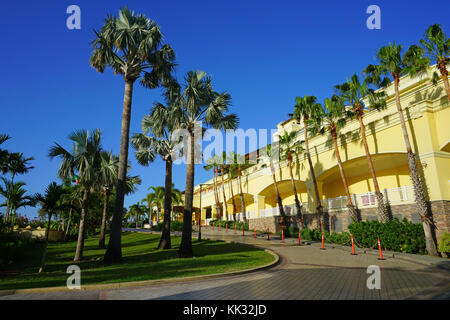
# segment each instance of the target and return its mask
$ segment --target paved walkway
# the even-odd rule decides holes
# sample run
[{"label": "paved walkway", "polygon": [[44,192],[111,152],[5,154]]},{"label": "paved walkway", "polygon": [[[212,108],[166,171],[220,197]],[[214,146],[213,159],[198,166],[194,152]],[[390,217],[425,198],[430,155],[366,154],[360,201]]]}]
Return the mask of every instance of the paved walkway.
[{"label": "paved walkway", "polygon": [[[233,241],[255,245],[273,250],[281,257],[281,262],[272,268],[242,275],[226,276],[192,282],[181,282],[120,289],[81,291],[18,294],[0,297],[0,299],[147,299],[180,300],[184,299],[203,300],[216,299],[220,300],[231,299],[235,300],[252,299],[260,300],[271,299],[293,300],[302,299],[362,299],[366,300],[393,299],[450,299],[450,261],[432,257],[400,254],[384,253],[385,260],[377,260],[377,252],[358,250],[356,256],[351,255],[351,247],[325,245],[327,250],[320,250],[320,244],[304,242],[302,246],[298,246],[298,239],[289,239],[283,244],[279,238],[272,238],[269,242],[266,236],[255,239],[250,231],[242,237],[242,231],[235,234],[233,230],[212,231],[209,226],[207,230],[202,229],[202,238]],[[381,289],[368,290],[366,283],[369,275],[366,268],[371,265],[378,265],[381,271]]]}]

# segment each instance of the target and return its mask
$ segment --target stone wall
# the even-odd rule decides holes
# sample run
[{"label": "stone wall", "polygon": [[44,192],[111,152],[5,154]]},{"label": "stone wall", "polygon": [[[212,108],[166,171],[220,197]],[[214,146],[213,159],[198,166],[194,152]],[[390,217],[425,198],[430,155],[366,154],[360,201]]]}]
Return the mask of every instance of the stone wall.
[{"label": "stone wall", "polygon": [[[436,231],[437,240],[445,232],[450,232],[450,201],[445,200],[441,201],[434,201],[430,203],[434,221],[437,228]],[[346,209],[340,210],[331,210],[323,215],[328,216],[329,228],[331,232],[340,232],[348,230],[348,226],[352,221],[348,214]],[[417,208],[415,203],[410,203],[402,205],[388,206],[388,209],[393,218],[397,218],[401,221],[404,218],[414,223],[421,223],[420,215],[417,212]],[[268,230],[273,233],[280,232],[281,228],[279,224],[279,216],[273,216],[271,217],[249,219],[249,227],[252,231],[256,226],[256,230],[264,231]],[[368,220],[378,220],[377,207],[369,208],[359,209],[360,216],[363,221]],[[317,215],[309,213],[304,213],[303,218],[304,226],[311,229],[318,228]],[[290,216],[290,223],[298,227],[295,217]]]}]

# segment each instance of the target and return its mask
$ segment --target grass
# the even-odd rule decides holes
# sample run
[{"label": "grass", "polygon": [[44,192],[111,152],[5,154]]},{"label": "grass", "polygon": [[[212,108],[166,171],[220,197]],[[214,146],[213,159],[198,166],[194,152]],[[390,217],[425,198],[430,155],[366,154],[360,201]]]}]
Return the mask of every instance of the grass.
[{"label": "grass", "polygon": [[[81,268],[81,285],[98,284],[159,279],[203,275],[241,270],[266,264],[274,260],[273,256],[263,250],[233,243],[204,240],[200,242],[193,238],[194,258],[179,259],[177,253],[181,238],[172,236],[172,250],[156,250],[161,235],[155,234],[133,233],[126,232],[122,236],[122,252],[124,260],[123,264],[105,266],[102,261],[105,249],[98,249],[98,237],[92,237],[85,240],[83,261],[76,263]],[[68,266],[74,264],[73,259],[76,247],[76,241],[61,243],[49,243],[47,254],[47,261],[45,270],[41,274],[37,273],[39,268],[42,251],[42,244],[36,243],[25,248],[21,256],[25,258],[10,265],[8,269],[21,271],[16,275],[0,276],[0,290],[65,286],[69,275],[66,271]]]}]

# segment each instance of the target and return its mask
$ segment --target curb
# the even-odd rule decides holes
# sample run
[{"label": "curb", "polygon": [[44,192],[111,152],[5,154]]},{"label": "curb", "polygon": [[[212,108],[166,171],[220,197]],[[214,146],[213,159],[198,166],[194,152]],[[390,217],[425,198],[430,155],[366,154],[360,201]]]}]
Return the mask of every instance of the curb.
[{"label": "curb", "polygon": [[75,290],[68,289],[67,287],[29,288],[31,289],[20,289],[0,290],[0,296],[19,294],[30,293],[66,292],[75,292],[93,290],[102,290],[126,288],[130,287],[147,286],[170,283],[183,282],[188,282],[198,280],[202,280],[221,277],[224,276],[233,276],[264,270],[273,267],[279,263],[280,259],[279,255],[271,250],[254,245],[245,244],[231,241],[224,241],[230,243],[237,243],[246,246],[254,247],[261,249],[270,254],[275,258],[275,260],[265,265],[248,269],[229,272],[195,276],[170,278],[166,279],[150,280],[126,282],[122,282],[105,284],[96,284],[81,286],[81,289]]}]

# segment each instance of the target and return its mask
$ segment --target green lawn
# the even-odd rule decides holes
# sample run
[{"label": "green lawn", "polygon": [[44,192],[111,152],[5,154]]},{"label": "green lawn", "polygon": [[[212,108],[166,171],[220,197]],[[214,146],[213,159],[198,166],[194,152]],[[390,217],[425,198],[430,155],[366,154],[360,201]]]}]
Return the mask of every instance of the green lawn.
[{"label": "green lawn", "polygon": [[[95,237],[85,239],[84,260],[77,264],[81,269],[81,285],[158,279],[202,275],[234,271],[245,269],[266,264],[274,260],[273,256],[263,250],[221,241],[212,241],[204,240],[200,242],[193,238],[194,258],[184,259],[178,259],[177,253],[181,237],[172,237],[172,250],[156,250],[161,235],[155,234],[133,233],[123,233],[122,238],[122,251],[124,263],[117,265],[104,266],[101,261],[105,250],[97,248],[99,238]],[[23,252],[21,261],[12,265],[7,269],[15,269],[21,272],[17,275],[0,276],[0,290],[45,287],[66,286],[67,277],[66,270],[69,265],[74,264],[72,260],[76,249],[76,241],[63,243],[49,243],[46,267],[44,273],[38,274],[42,250],[42,244],[37,244],[27,247],[25,252]]]}]

